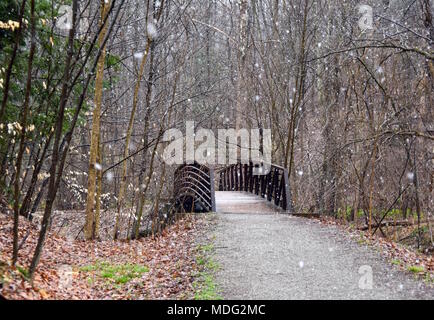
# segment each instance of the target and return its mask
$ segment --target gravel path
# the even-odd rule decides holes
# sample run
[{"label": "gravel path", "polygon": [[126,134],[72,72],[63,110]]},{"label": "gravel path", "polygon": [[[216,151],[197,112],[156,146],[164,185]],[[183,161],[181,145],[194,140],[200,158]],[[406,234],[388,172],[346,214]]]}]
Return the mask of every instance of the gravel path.
[{"label": "gravel path", "polygon": [[372,248],[359,244],[348,235],[334,226],[323,225],[316,221],[279,214],[218,213],[215,232],[215,259],[222,266],[215,277],[225,299],[434,299],[434,288],[427,287],[422,281],[416,281],[412,275],[399,270],[384,259]]}]

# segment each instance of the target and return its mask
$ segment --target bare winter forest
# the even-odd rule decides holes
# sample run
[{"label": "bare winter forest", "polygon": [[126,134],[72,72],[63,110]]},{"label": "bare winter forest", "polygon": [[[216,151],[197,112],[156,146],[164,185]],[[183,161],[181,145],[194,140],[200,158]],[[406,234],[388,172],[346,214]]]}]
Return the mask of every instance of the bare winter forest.
[{"label": "bare winter forest", "polygon": [[[168,164],[163,155],[170,142],[164,136],[169,128],[186,132],[186,123],[194,121],[194,130],[209,129],[217,135],[218,129],[258,129],[271,131],[271,157],[273,186],[287,175],[287,213],[310,222],[306,217],[332,224],[394,251],[388,257],[405,272],[413,272],[432,285],[434,268],[433,210],[434,202],[434,1],[428,0],[44,0],[2,0],[0,4],[0,293],[9,298],[27,299],[64,298],[217,298],[189,275],[208,275],[196,258],[207,249],[200,241],[216,222],[206,214],[186,214],[174,208],[176,165]],[[211,163],[213,189],[222,191],[223,164]],[[74,290],[51,284],[61,282],[63,269],[71,271]],[[269,189],[261,195],[269,200],[282,195]],[[238,177],[247,181],[247,170],[239,169]],[[107,288],[107,281],[118,286]]]}]

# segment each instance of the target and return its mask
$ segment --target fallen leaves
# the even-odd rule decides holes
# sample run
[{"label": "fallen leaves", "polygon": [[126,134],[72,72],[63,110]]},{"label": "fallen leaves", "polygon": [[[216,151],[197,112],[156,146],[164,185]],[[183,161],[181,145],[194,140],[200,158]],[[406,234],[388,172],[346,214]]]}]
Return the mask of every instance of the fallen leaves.
[{"label": "fallen leaves", "polygon": [[42,299],[47,299],[51,296],[43,289],[40,289],[39,291],[39,295],[40,294]]},{"label": "fallen leaves", "polygon": [[[35,225],[20,219],[20,238],[29,231],[29,236],[19,253],[18,268],[11,266],[10,260],[12,248],[12,230],[13,222],[11,217],[0,213],[0,294],[9,299],[158,299],[191,298],[194,294],[192,285],[197,268],[195,261],[194,247],[195,239],[199,234],[203,220],[195,216],[189,216],[171,226],[159,237],[128,241],[95,241],[89,242],[67,239],[52,233],[48,235],[32,287],[23,273],[28,268],[37,240],[38,233]],[[91,265],[95,265],[104,261],[113,266],[129,266],[135,270],[134,276],[119,276],[118,281],[110,281],[108,273],[105,278],[94,272],[87,272],[81,269]]]},{"label": "fallen leaves", "polygon": [[[404,271],[410,272],[424,276],[434,281],[434,260],[432,255],[420,253],[390,239],[385,238],[378,235],[371,236],[368,231],[357,230],[350,226],[341,222],[341,221],[331,218],[321,217],[321,223],[329,225],[334,225],[346,231],[351,237],[356,239],[375,248],[387,259]],[[416,272],[411,270],[420,270]]]}]

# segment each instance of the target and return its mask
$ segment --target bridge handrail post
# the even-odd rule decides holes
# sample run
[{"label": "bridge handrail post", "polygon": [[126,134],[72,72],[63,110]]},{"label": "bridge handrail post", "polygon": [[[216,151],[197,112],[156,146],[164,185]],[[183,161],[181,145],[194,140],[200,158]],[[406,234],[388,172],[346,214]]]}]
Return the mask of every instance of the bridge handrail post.
[{"label": "bridge handrail post", "polygon": [[254,175],[255,192],[256,195],[258,195],[260,194],[260,187],[261,187],[259,175]]},{"label": "bridge handrail post", "polygon": [[260,175],[260,189],[261,197],[264,198],[265,198],[266,186],[266,176],[262,175]]},{"label": "bridge handrail post", "polygon": [[236,191],[235,180],[235,170],[234,170],[235,168],[233,164],[231,167],[231,189],[232,191]]},{"label": "bridge handrail post", "polygon": [[239,163],[237,166],[238,170],[237,168],[238,182],[238,191],[242,191],[243,178],[242,175],[242,163]]},{"label": "bridge handrail post", "polygon": [[270,170],[268,174],[267,173],[266,183],[266,187],[267,201],[271,201],[272,198],[273,186],[271,182],[271,180],[273,172],[271,167]]},{"label": "bridge handrail post", "polygon": [[283,187],[284,187],[283,191],[284,199],[282,208],[287,212],[292,213],[293,211],[292,201],[291,196],[290,190],[289,179],[288,171],[285,167],[285,169],[283,169],[283,180],[284,184]]},{"label": "bridge handrail post", "polygon": [[243,165],[244,169],[244,182],[243,191],[248,191],[248,184],[249,180],[248,175],[248,164],[245,164]]},{"label": "bridge handrail post", "polygon": [[212,168],[211,167],[209,172],[210,182],[210,192],[211,204],[212,208],[211,208],[213,212],[216,212],[216,208],[215,193],[215,188],[214,173],[214,169]]},{"label": "bridge handrail post", "polygon": [[234,165],[234,174],[235,186],[234,191],[240,191],[239,188],[239,182],[238,167],[238,163]]},{"label": "bridge handrail post", "polygon": [[276,205],[278,205],[279,199],[278,200],[279,195],[278,188],[278,182],[280,173],[278,168],[274,168],[273,175],[273,180],[272,199],[274,199],[275,206]]}]

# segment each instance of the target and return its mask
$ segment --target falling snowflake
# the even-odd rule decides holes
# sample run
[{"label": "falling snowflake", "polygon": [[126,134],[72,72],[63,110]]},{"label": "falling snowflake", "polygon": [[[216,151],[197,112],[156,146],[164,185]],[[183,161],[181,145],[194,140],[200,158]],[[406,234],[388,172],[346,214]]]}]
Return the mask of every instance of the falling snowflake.
[{"label": "falling snowflake", "polygon": [[142,59],[144,55],[143,52],[138,52],[134,53],[134,58],[138,60],[141,60]]},{"label": "falling snowflake", "polygon": [[156,38],[158,35],[157,29],[155,25],[156,24],[150,23],[148,23],[147,28],[147,30],[149,37],[154,38]]},{"label": "falling snowflake", "polygon": [[409,181],[413,181],[414,179],[414,173],[412,172],[408,172],[407,175],[407,177]]}]

